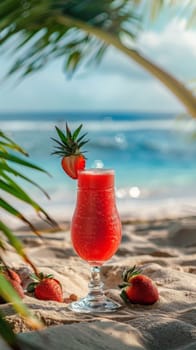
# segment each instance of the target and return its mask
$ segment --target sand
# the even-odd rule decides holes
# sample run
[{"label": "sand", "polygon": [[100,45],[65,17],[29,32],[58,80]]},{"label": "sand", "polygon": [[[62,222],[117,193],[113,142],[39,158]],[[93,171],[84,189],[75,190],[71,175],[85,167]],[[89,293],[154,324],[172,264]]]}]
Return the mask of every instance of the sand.
[{"label": "sand", "polygon": [[[126,350],[131,349],[170,350],[191,350],[196,349],[196,218],[190,216],[186,218],[170,216],[165,214],[149,219],[149,216],[138,218],[130,217],[122,218],[123,230],[122,242],[118,251],[113,258],[102,267],[102,275],[107,295],[121,303],[122,307],[118,312],[103,315],[75,314],[67,308],[68,304],[54,302],[40,301],[26,294],[24,301],[35,314],[44,321],[46,328],[39,332],[30,330],[19,316],[13,310],[10,304],[0,305],[0,310],[6,314],[7,319],[13,327],[25,349],[35,349],[39,350],[88,349]],[[26,249],[28,254],[41,271],[54,274],[62,283],[65,298],[74,293],[79,297],[85,296],[88,288],[89,266],[74,254],[70,240],[70,222],[61,222],[62,230],[57,232],[44,232],[42,240],[35,236],[24,227],[17,227],[16,233],[26,245]],[[153,279],[159,290],[160,298],[158,302],[150,306],[132,305],[125,305],[119,295],[118,285],[121,281],[122,272],[126,267],[136,265],[142,267],[144,273]],[[10,249],[5,258],[9,265],[17,269],[23,278],[24,284],[28,283],[28,269],[15,253]],[[0,350],[8,349],[6,345],[0,342]]]}]

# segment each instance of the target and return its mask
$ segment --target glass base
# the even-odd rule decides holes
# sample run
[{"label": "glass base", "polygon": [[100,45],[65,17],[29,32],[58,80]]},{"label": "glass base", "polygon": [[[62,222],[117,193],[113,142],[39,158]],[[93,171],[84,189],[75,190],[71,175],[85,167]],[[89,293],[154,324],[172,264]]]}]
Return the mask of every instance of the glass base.
[{"label": "glass base", "polygon": [[75,302],[73,302],[70,304],[69,304],[68,308],[74,312],[81,313],[108,313],[117,311],[118,309],[122,307],[122,305],[118,304],[119,303],[113,301],[110,299],[105,297],[104,300],[100,301],[101,302],[95,301],[93,301],[89,300],[88,296],[86,297],[81,299]]}]

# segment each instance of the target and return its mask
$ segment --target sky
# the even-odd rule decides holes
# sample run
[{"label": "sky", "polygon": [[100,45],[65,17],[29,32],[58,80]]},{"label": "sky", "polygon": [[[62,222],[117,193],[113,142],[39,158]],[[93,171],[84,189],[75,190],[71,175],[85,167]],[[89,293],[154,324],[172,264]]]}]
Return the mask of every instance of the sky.
[{"label": "sky", "polygon": [[[164,112],[179,112],[184,111],[184,107],[171,92],[166,89],[160,82],[123,54],[113,48],[109,48],[104,58],[99,66],[93,66],[88,69],[73,76],[69,81],[63,72],[63,60],[61,59],[53,62],[42,70],[23,80],[17,87],[13,81],[1,84],[0,95],[0,112],[53,111],[131,111]],[[177,21],[173,19],[166,25],[160,29],[152,28],[147,29],[140,34],[138,41],[138,45],[140,52],[170,72],[179,79],[187,83],[195,78],[196,66],[196,31],[192,29],[187,30],[185,25],[186,21],[183,19]],[[9,59],[2,54],[0,56],[0,79],[10,64]]]}]

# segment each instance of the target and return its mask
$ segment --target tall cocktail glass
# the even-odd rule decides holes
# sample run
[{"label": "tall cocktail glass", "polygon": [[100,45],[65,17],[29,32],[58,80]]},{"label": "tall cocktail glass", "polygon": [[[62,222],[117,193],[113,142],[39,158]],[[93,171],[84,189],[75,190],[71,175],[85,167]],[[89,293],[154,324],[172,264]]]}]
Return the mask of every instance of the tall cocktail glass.
[{"label": "tall cocktail glass", "polygon": [[86,297],[70,304],[70,309],[76,312],[112,312],[119,308],[119,304],[106,297],[103,290],[103,283],[100,277],[100,267],[113,256],[118,249],[121,239],[121,224],[118,212],[116,207],[114,185],[114,170],[110,169],[88,169],[79,172],[78,177],[78,182],[77,201],[75,210],[73,216],[71,228],[71,237],[74,249],[79,256],[90,264],[91,268],[91,276],[89,284],[89,291]]}]

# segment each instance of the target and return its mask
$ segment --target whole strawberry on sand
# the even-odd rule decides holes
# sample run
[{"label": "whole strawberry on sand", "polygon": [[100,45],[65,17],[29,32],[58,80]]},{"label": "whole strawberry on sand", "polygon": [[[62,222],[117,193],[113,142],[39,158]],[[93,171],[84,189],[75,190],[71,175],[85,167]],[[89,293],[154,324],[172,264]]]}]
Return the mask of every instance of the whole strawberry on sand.
[{"label": "whole strawberry on sand", "polygon": [[35,275],[31,276],[34,280],[34,282],[30,283],[27,288],[28,293],[34,293],[34,295],[37,299],[44,300],[51,300],[59,302],[63,302],[63,293],[61,283],[50,274],[51,275],[44,275],[43,273],[39,273],[39,275]]},{"label": "whole strawberry on sand", "polygon": [[122,290],[120,295],[125,302],[128,303],[130,302],[134,304],[149,305],[151,305],[158,301],[159,297],[157,286],[153,283],[152,279],[142,274],[142,271],[134,266],[134,267],[127,269],[123,272],[123,283],[119,286]]}]

